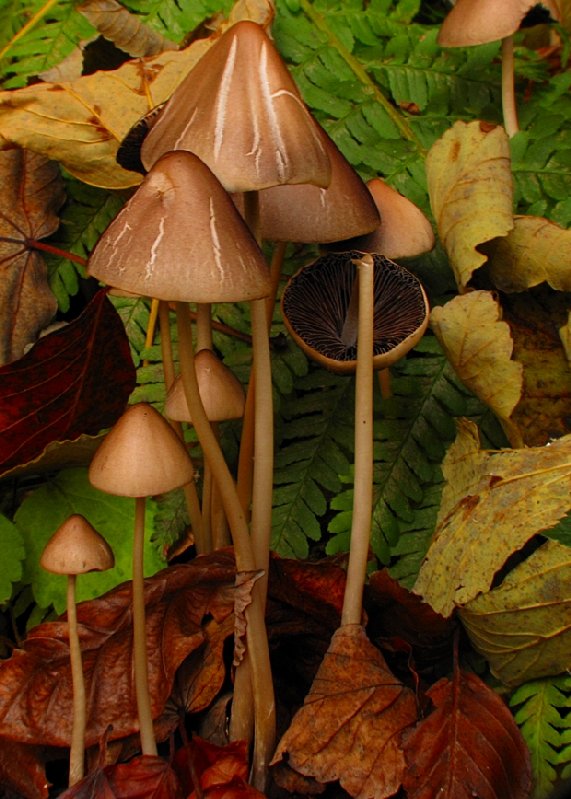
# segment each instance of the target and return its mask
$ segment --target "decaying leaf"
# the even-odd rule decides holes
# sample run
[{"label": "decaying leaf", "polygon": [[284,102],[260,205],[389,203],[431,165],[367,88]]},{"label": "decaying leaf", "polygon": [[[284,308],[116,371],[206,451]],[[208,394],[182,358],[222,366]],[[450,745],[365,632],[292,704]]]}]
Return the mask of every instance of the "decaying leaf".
[{"label": "decaying leaf", "polygon": [[162,757],[143,755],[128,762],[96,769],[85,778],[60,795],[61,799],[184,799],[185,795],[176,774],[168,763]]},{"label": "decaying leaf", "polygon": [[487,257],[476,249],[484,243],[508,233],[513,228],[512,211],[513,192],[508,139],[503,127],[491,127],[478,120],[468,123],[458,121],[431,147],[426,160],[426,167],[431,205],[441,240],[449,257],[459,291],[465,291],[474,272],[485,263]]},{"label": "decaying leaf", "polygon": [[548,541],[509,574],[498,588],[481,595],[461,609],[460,615],[474,645],[487,659],[494,674],[506,684],[513,685],[565,671],[571,662],[571,549],[555,541]]},{"label": "decaying leaf", "polygon": [[236,576],[235,589],[235,595],[234,616],[235,620],[234,639],[234,653],[233,666],[237,667],[242,661],[245,655],[246,649],[246,633],[247,627],[246,610],[252,601],[252,593],[255,584],[263,575],[263,570],[249,572],[238,572]]},{"label": "decaying leaf", "polygon": [[166,50],[176,50],[176,44],[162,36],[157,32],[140,21],[140,19],[114,0],[87,0],[77,8],[103,36],[132,57],[138,57],[158,55]]},{"label": "decaying leaf", "polygon": [[[464,483],[464,496],[459,498],[454,491],[443,495],[443,506],[438,526],[413,589],[438,612],[445,616],[450,615],[456,606],[463,605],[489,589],[496,573],[513,553],[517,551],[535,534],[554,526],[571,508],[571,436],[565,436],[548,446],[488,453],[485,460],[478,454],[471,485]],[[466,455],[466,428],[473,425],[467,422],[460,430],[443,463],[444,476],[449,484],[454,483],[458,448]]]},{"label": "decaying leaf", "polygon": [[533,287],[545,281],[554,289],[562,291],[571,291],[571,230],[565,230],[553,222],[543,218],[527,216],[515,216],[513,230],[504,237],[493,241],[486,249],[489,254],[489,264],[490,276],[496,288],[506,292],[519,292]]},{"label": "decaying leaf", "polygon": [[245,782],[248,777],[249,768],[247,746],[245,741],[235,741],[221,747],[211,743],[195,735],[185,746],[178,750],[173,760],[173,766],[177,773],[187,796],[196,790],[195,779],[199,780],[202,791],[213,787],[226,785],[236,779]]},{"label": "decaying leaf", "polygon": [[23,356],[26,345],[35,341],[40,330],[48,325],[57,309],[57,302],[47,283],[47,268],[41,255],[27,246],[27,239],[39,240],[53,233],[59,225],[57,213],[64,200],[63,186],[57,165],[34,153],[18,149],[0,152],[0,183],[2,187],[0,198],[0,262],[2,269],[2,279],[0,283],[0,366]]},{"label": "decaying leaf", "polygon": [[0,788],[9,791],[16,791],[27,799],[48,799],[48,782],[45,772],[44,764],[45,760],[45,751],[41,748],[13,742],[2,741],[0,748]]},{"label": "decaying leaf", "polygon": [[369,642],[363,629],[358,625],[345,625],[336,632],[303,706],[294,717],[292,724],[279,743],[273,763],[277,763],[284,759],[291,767],[305,776],[313,776],[320,782],[340,781],[342,787],[354,797],[362,798],[374,796],[378,799],[394,795],[401,783],[404,769],[404,757],[399,744],[400,733],[417,719],[417,709],[413,692],[397,680],[388,669],[380,652]]},{"label": "decaying leaf", "polygon": [[[128,397],[134,386],[136,376],[125,331],[118,315],[101,289],[80,316],[70,324],[40,339],[28,353],[17,361],[0,368],[0,472],[5,472],[17,465],[24,464],[39,456],[50,442],[60,440],[71,440],[83,434],[94,435],[113,424],[123,411]],[[114,391],[108,391],[111,383]]]},{"label": "decaying leaf", "polygon": [[462,381],[503,420],[508,420],[521,395],[523,365],[512,360],[513,344],[509,327],[501,318],[500,305],[490,292],[474,291],[464,295],[458,296],[443,306],[434,308],[431,315],[431,325],[449,360]]},{"label": "decaying leaf", "polygon": [[531,793],[531,773],[529,752],[510,712],[501,699],[475,675],[456,669],[453,681],[444,678],[429,689],[428,694],[435,709],[405,740],[405,749],[408,766],[404,780],[408,799],[526,799]]}]

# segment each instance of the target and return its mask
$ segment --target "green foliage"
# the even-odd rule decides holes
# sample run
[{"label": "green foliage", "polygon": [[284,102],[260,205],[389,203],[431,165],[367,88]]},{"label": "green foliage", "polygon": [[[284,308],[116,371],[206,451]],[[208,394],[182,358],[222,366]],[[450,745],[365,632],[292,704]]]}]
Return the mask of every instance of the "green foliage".
[{"label": "green foliage", "polygon": [[520,727],[531,753],[535,784],[534,799],[544,799],[549,793],[558,775],[564,777],[571,777],[571,676],[568,674],[527,683],[518,688],[513,694],[510,700],[510,706],[514,709],[516,721]]},{"label": "green foliage", "polygon": [[4,516],[0,514],[0,543],[2,554],[2,568],[0,572],[0,605],[10,600],[12,593],[12,584],[20,580],[22,576],[22,563],[25,553],[23,539],[17,527],[8,519]]},{"label": "green foliage", "polygon": [[227,12],[232,4],[229,0],[165,0],[128,0],[124,4],[127,8],[139,15],[142,21],[148,24],[170,39],[180,41],[202,23],[206,19],[220,12]]}]

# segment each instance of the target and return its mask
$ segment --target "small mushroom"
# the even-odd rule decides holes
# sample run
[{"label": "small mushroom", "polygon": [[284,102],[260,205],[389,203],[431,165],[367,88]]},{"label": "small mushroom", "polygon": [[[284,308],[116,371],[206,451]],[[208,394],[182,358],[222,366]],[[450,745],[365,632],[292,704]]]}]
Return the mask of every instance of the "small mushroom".
[{"label": "small mushroom", "polygon": [[95,571],[102,571],[112,568],[114,564],[114,556],[106,541],[82,515],[74,514],[69,517],[56,531],[47,543],[40,560],[40,564],[46,571],[67,576],[67,614],[73,697],[73,716],[70,749],[69,786],[73,785],[83,778],[84,772],[84,746],[86,722],[86,703],[81,648],[78,631],[76,607],[76,579],[77,575]]}]

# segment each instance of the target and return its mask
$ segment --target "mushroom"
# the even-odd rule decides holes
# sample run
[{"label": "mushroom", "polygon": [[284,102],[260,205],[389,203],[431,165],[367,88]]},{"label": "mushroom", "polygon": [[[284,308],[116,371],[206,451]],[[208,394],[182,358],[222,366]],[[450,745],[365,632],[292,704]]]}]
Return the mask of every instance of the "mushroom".
[{"label": "mushroom", "polygon": [[445,47],[471,46],[501,40],[502,44],[502,104],[505,130],[510,138],[519,130],[514,93],[513,54],[513,36],[527,13],[536,5],[541,4],[548,10],[554,20],[560,20],[560,12],[556,0],[495,0],[458,0],[443,22],[438,39],[439,44]]},{"label": "mushroom", "polygon": [[106,541],[82,515],[74,514],[69,517],[56,531],[49,540],[40,559],[40,564],[46,571],[67,576],[67,615],[73,698],[73,714],[70,749],[69,786],[73,785],[81,780],[84,774],[84,747],[86,723],[86,702],[81,649],[78,630],[76,606],[76,579],[77,575],[93,571],[102,571],[112,568],[114,564],[114,556]]},{"label": "mushroom", "polygon": [[135,498],[135,523],[133,543],[133,565],[132,594],[133,616],[134,672],[142,754],[157,755],[154,735],[151,701],[148,683],[148,669],[145,624],[144,576],[143,569],[145,498],[183,486],[193,478],[193,469],[184,446],[174,431],[158,412],[148,404],[141,403],[128,408],[108,434],[94,456],[89,469],[89,480],[93,486],[109,494]]}]

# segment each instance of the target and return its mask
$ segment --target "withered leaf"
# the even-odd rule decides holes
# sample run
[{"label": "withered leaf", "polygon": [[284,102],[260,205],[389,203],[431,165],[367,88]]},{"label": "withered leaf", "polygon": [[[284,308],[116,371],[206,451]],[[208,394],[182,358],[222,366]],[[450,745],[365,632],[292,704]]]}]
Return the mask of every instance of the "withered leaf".
[{"label": "withered leaf", "polygon": [[2,189],[0,200],[0,262],[2,269],[2,279],[0,283],[0,366],[23,356],[26,345],[34,342],[40,330],[48,325],[57,309],[57,302],[47,283],[47,268],[41,255],[27,246],[27,240],[39,240],[53,233],[59,225],[57,213],[64,200],[63,184],[56,164],[35,153],[18,149],[0,152],[0,182]]},{"label": "withered leaf", "polygon": [[178,779],[171,766],[160,757],[146,755],[135,758],[129,762],[96,769],[85,778],[62,794],[59,799],[184,799],[185,795]]},{"label": "withered leaf", "polygon": [[[221,624],[233,611],[234,560],[230,552],[223,552],[199,558],[191,563],[170,567],[145,581],[145,598],[147,610],[147,647],[149,654],[149,683],[154,718],[160,717],[172,687],[176,670],[188,655],[203,644],[205,637],[201,622],[207,613]],[[30,632],[21,650],[15,650],[9,659],[0,663],[0,736],[5,739],[61,746],[69,745],[72,710],[72,694],[67,623],[61,620],[40,625]],[[133,675],[133,648],[131,614],[131,584],[125,583],[102,597],[78,605],[79,633],[83,654],[88,710],[86,746],[97,743],[109,725],[113,725],[111,739],[122,738],[138,730],[138,724]],[[213,686],[213,696],[221,689],[219,684]]]},{"label": "withered leaf", "polygon": [[199,780],[202,790],[216,786],[221,786],[237,778],[243,781],[247,780],[248,774],[248,757],[246,741],[235,741],[223,746],[218,746],[195,735],[186,745],[177,751],[173,760],[173,766],[184,788],[185,794],[189,794],[196,790],[195,779]]},{"label": "withered leaf", "polygon": [[103,36],[132,57],[156,55],[166,50],[176,50],[176,44],[162,36],[151,28],[140,21],[140,19],[114,0],[87,0],[77,8]]},{"label": "withered leaf", "polygon": [[273,764],[285,759],[291,767],[305,776],[313,776],[320,782],[340,781],[342,787],[354,797],[362,798],[374,796],[378,799],[394,795],[401,784],[405,763],[399,744],[400,733],[417,720],[417,710],[414,694],[394,677],[387,667],[381,654],[369,641],[360,625],[345,625],[336,632],[303,706],[295,716],[289,729],[279,742]]},{"label": "withered leaf", "polygon": [[45,749],[24,744],[2,741],[0,745],[0,788],[19,792],[28,799],[48,799],[48,782],[46,777],[44,765],[45,759]]},{"label": "withered leaf", "polygon": [[509,710],[500,698],[474,674],[456,670],[453,681],[444,678],[429,689],[428,694],[434,706],[433,712],[405,737],[404,749],[408,766],[404,779],[408,799],[471,799],[476,796],[480,799],[526,799],[531,793],[531,772],[529,751]]},{"label": "withered leaf", "polygon": [[242,661],[245,655],[246,649],[246,632],[247,626],[246,611],[252,600],[252,593],[256,582],[265,574],[263,570],[248,572],[238,572],[236,576],[235,589],[234,616],[235,621],[234,636],[234,653],[233,666],[237,667]]},{"label": "withered leaf", "polygon": [[102,289],[95,296],[81,315],[68,325],[42,338],[24,357],[0,369],[0,473],[38,457],[50,442],[75,439],[83,434],[94,435],[113,424],[123,411],[136,377],[124,328],[118,315]]}]

